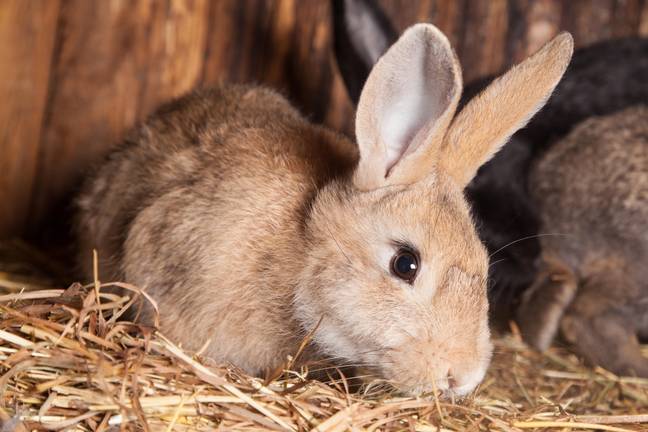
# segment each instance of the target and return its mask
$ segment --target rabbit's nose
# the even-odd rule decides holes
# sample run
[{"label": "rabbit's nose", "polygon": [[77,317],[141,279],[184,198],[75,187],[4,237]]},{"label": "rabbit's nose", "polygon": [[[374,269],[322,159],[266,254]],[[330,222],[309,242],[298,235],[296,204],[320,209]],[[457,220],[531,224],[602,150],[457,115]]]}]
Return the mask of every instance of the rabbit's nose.
[{"label": "rabbit's nose", "polygon": [[455,373],[450,369],[447,380],[448,384],[448,388],[444,393],[445,396],[456,396],[461,397],[466,395],[472,391],[482,379],[485,371],[478,368],[464,371],[463,370],[455,371]]}]

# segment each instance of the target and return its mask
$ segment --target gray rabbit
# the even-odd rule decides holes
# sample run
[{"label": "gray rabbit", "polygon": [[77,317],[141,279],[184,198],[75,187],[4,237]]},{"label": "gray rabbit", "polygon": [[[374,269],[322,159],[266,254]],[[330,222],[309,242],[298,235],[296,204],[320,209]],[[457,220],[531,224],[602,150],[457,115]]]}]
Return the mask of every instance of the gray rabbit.
[{"label": "gray rabbit", "polygon": [[530,191],[540,210],[542,231],[551,234],[541,237],[543,268],[533,286],[525,293],[518,315],[518,321],[527,340],[540,349],[547,348],[558,330],[589,360],[620,374],[648,376],[648,359],[641,355],[637,337],[648,338],[648,107],[636,106],[612,115],[591,118],[581,123],[566,137],[555,144],[533,167],[530,179]]}]

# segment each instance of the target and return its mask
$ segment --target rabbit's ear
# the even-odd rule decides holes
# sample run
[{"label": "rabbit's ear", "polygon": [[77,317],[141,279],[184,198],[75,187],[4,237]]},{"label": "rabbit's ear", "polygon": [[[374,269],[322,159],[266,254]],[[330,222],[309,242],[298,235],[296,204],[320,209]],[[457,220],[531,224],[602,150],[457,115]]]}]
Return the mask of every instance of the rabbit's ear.
[{"label": "rabbit's ear", "polygon": [[418,181],[429,174],[437,161],[443,138],[455,111],[462,87],[461,71],[457,59],[446,37],[435,26],[428,24],[418,24],[409,28],[378,62],[371,72],[361,95],[356,116],[356,135],[360,152],[360,161],[355,173],[354,182],[359,189],[367,190],[391,184],[408,184]]},{"label": "rabbit's ear", "polygon": [[358,103],[361,91],[372,67],[394,42],[397,38],[397,34],[394,30],[389,20],[374,0],[331,0],[334,31],[334,48],[336,60],[346,86],[349,96],[354,104]]},{"label": "rabbit's ear", "polygon": [[567,68],[573,51],[573,39],[569,33],[561,33],[538,52],[496,80],[466,105],[456,117],[448,131],[440,162],[446,172],[461,186],[467,185],[474,176],[480,166],[486,162],[505,144],[512,134],[524,126],[537,111],[544,105]]}]

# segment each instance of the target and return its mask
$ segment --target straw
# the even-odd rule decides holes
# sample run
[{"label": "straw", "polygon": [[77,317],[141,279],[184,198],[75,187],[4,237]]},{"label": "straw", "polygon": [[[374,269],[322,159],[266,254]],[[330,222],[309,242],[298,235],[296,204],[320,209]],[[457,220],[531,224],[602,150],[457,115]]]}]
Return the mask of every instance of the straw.
[{"label": "straw", "polygon": [[[619,377],[599,368],[589,368],[565,348],[555,347],[543,354],[529,350],[515,333],[497,337],[492,365],[484,381],[476,393],[462,401],[409,397],[397,394],[368,379],[357,393],[349,393],[349,386],[357,377],[340,375],[329,383],[309,379],[307,367],[274,373],[268,382],[227,365],[215,366],[193,353],[183,350],[161,333],[125,320],[124,306],[147,297],[137,288],[124,284],[103,284],[98,279],[86,287],[74,286],[67,290],[29,289],[0,296],[0,423],[15,430],[106,430],[111,426],[132,430],[212,430],[216,428],[244,431],[272,430],[283,431],[409,430],[432,431],[525,431],[530,429],[571,431],[580,430],[625,431],[648,430],[648,379]],[[120,294],[103,290],[109,286],[129,287]],[[294,369],[297,353],[285,362]],[[312,369],[332,368],[336,365],[317,364]]]}]

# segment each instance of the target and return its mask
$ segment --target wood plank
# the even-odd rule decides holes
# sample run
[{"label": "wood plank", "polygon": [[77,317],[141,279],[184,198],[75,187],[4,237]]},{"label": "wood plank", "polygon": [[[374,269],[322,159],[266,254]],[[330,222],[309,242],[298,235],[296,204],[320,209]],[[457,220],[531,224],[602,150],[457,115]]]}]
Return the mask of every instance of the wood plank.
[{"label": "wood plank", "polygon": [[612,34],[611,29],[612,15],[614,7],[614,0],[574,0],[563,3],[563,18],[561,24],[563,28],[571,32],[574,37],[576,47],[586,46],[601,40],[610,39]]},{"label": "wood plank", "polygon": [[513,0],[510,5],[513,19],[509,29],[509,65],[519,62],[537,51],[546,43],[560,32],[560,28],[563,8],[561,0],[539,0],[535,1],[523,0]]},{"label": "wood plank", "polygon": [[149,1],[125,1],[117,0],[94,2],[83,0],[65,0],[61,7],[60,49],[53,65],[53,79],[55,83],[48,107],[31,211],[33,225],[55,216],[70,218],[65,212],[52,212],[58,202],[69,208],[69,193],[92,164],[103,156],[136,121],[144,117],[161,102],[191,89],[201,77],[207,25],[207,0]]},{"label": "wood plank", "polygon": [[60,3],[56,0],[25,1],[21,0],[1,0],[0,5],[0,76],[0,158],[0,237],[9,237],[20,234],[24,229],[29,210],[29,203],[33,188],[42,122],[48,87],[51,60],[54,47],[55,32]]},{"label": "wood plank", "polygon": [[638,0],[626,0],[622,2],[615,2],[613,10],[611,28],[611,33],[614,38],[630,36],[636,34],[639,28],[641,20],[642,5],[642,1]]},{"label": "wood plank", "polygon": [[[353,108],[348,99],[333,58],[329,3],[325,1],[275,0],[108,0],[94,3],[86,0],[0,0],[0,38],[21,42],[0,44],[0,94],[7,103],[0,106],[1,146],[0,171],[0,203],[14,207],[0,215],[0,236],[21,231],[27,219],[33,226],[52,216],[68,218],[68,214],[56,212],[54,204],[60,201],[69,207],[70,193],[81,177],[134,123],[148,114],[161,102],[197,86],[223,82],[254,82],[269,85],[283,92],[311,118],[353,135]],[[465,81],[496,72],[526,57],[563,28],[572,32],[579,47],[606,38],[638,34],[648,35],[648,0],[378,0],[399,31],[418,21],[432,22],[448,34],[463,64]]]},{"label": "wood plank", "polygon": [[[209,30],[204,70],[204,84],[212,84],[226,82],[253,82],[281,85],[285,80],[283,73],[284,69],[281,64],[290,46],[289,38],[293,32],[294,18],[291,14],[293,0],[220,0],[212,3],[209,13]],[[283,28],[277,29],[277,13],[283,10],[281,18],[289,22],[282,22]]]},{"label": "wood plank", "polygon": [[638,25],[639,26],[637,32],[640,36],[648,37],[648,0],[642,0],[643,7],[641,5],[640,21]]},{"label": "wood plank", "polygon": [[[291,0],[224,0],[216,3],[210,13],[210,29],[204,78],[206,84],[225,82],[254,82],[271,86],[283,92],[301,109],[316,121],[321,121],[328,117],[329,108],[337,105],[329,103],[333,86],[334,64],[331,55],[332,38],[328,2],[307,2]],[[338,85],[338,96],[343,96]],[[331,119],[339,118],[332,114]]]}]

